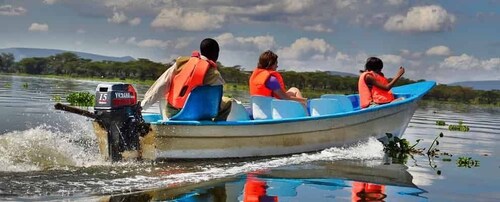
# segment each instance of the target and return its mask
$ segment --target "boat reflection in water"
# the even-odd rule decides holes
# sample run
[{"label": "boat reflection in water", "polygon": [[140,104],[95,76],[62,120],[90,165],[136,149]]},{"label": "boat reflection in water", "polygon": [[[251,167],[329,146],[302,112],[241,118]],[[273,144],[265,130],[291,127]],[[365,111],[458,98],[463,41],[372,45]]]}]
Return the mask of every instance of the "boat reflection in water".
[{"label": "boat reflection in water", "polygon": [[261,171],[256,171],[235,177],[219,179],[200,183],[184,185],[132,194],[106,197],[101,201],[147,201],[152,200],[195,201],[240,201],[251,202],[298,201],[416,201],[428,200],[422,194],[427,193],[412,183],[413,178],[407,171],[407,166],[400,164],[392,164],[386,165],[379,161],[362,161],[344,160],[331,162],[317,162],[306,165],[296,165],[277,168]]}]

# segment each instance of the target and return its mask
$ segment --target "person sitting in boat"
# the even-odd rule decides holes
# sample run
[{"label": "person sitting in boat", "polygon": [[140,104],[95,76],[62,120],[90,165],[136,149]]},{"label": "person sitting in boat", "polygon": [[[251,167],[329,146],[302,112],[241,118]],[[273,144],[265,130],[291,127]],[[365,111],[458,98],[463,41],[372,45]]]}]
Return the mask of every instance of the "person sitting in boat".
[{"label": "person sitting in boat", "polygon": [[291,87],[290,89],[286,90],[283,79],[280,73],[275,70],[278,68],[278,56],[270,50],[267,50],[260,55],[258,63],[249,80],[249,88],[251,96],[265,96],[274,97],[280,99],[294,100],[299,102],[306,106],[307,99],[303,97],[299,89],[295,87]]},{"label": "person sitting in boat", "polygon": [[396,100],[391,90],[391,89],[404,73],[405,69],[401,66],[395,77],[389,82],[382,72],[383,66],[382,60],[376,57],[369,57],[366,62],[364,71],[362,71],[358,81],[358,88],[360,100],[360,104],[361,108],[365,108],[392,102]]},{"label": "person sitting in boat", "polygon": [[[156,102],[160,100],[160,109],[163,119],[166,120],[176,114],[182,109],[189,94],[196,86],[207,85],[223,85],[225,82],[217,68],[216,62],[219,55],[219,46],[216,40],[210,38],[206,38],[200,42],[200,52],[194,51],[191,56],[182,56],[176,59],[175,63],[164,72],[147,91],[144,98],[141,102],[141,108],[146,109]],[[215,120],[225,120],[230,112],[231,104],[230,98],[222,97],[219,112]],[[190,74],[195,71],[201,70],[202,74]]]}]

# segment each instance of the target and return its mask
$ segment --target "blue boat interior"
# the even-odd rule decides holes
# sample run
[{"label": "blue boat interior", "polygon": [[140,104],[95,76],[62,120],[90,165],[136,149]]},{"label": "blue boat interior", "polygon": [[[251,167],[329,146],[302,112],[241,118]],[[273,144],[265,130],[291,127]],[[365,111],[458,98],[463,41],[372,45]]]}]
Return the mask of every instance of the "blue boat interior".
[{"label": "blue boat interior", "polygon": [[270,97],[256,96],[252,96],[250,100],[250,104],[246,106],[236,100],[232,101],[231,111],[228,117],[227,121],[212,121],[219,110],[222,94],[222,86],[204,86],[198,87],[192,91],[187,100],[183,109],[169,120],[162,120],[161,114],[149,113],[143,114],[145,121],[152,124],[179,125],[248,125],[307,120],[346,116],[358,113],[364,113],[383,109],[396,106],[410,102],[414,102],[418,100],[436,85],[434,81],[425,81],[402,86],[394,87],[392,91],[396,98],[402,97],[405,99],[360,110],[359,94],[348,95],[334,94],[326,94],[318,98],[308,100],[307,107],[295,101],[274,99]]}]

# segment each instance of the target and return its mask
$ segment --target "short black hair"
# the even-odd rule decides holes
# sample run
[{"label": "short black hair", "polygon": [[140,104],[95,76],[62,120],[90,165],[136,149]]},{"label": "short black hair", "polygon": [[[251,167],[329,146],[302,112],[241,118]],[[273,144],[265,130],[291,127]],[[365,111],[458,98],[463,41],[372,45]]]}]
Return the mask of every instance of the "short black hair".
[{"label": "short black hair", "polygon": [[378,71],[382,70],[383,66],[383,64],[382,60],[376,57],[370,57],[366,60],[365,69],[365,70],[372,71]]},{"label": "short black hair", "polygon": [[217,61],[219,54],[219,46],[216,40],[215,40],[211,38],[206,38],[200,42],[200,49],[201,55],[202,55],[215,62]]}]

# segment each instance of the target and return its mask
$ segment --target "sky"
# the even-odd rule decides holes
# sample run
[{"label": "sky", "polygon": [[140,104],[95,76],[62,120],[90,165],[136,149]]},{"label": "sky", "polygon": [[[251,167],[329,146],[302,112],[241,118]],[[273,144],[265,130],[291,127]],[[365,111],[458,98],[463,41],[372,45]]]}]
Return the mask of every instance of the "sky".
[{"label": "sky", "polygon": [[260,53],[270,49],[279,55],[279,70],[310,71],[338,71],[356,74],[363,69],[367,57],[374,56],[381,58],[384,63],[383,72],[391,78],[402,65],[406,70],[405,77],[415,80],[434,80],[440,83],[477,80],[500,80],[500,0],[442,0],[438,1],[414,0],[184,0],[0,0],[0,48],[22,47],[59,49],[92,53],[110,56],[129,56],[167,63],[180,56],[189,54],[194,50],[198,50],[200,41],[209,37],[218,40],[221,50],[219,60],[225,67],[238,65],[247,70],[255,69]]}]

